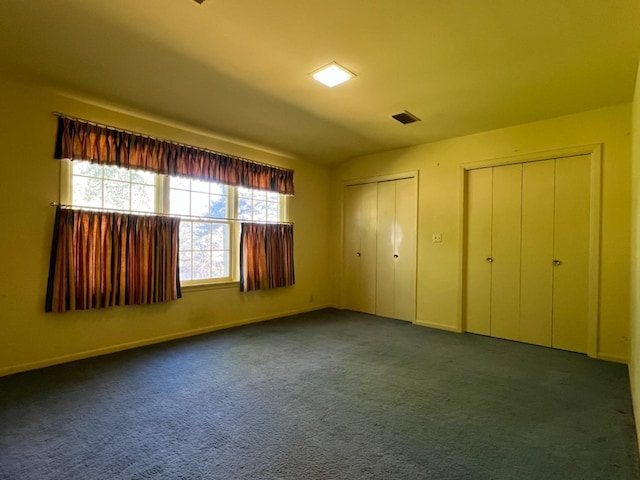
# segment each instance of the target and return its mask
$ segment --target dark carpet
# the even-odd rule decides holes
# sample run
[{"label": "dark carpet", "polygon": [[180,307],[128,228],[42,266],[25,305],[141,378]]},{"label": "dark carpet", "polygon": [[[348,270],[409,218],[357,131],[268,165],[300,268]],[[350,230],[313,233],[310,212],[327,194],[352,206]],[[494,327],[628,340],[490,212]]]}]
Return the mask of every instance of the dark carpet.
[{"label": "dark carpet", "polygon": [[0,478],[15,480],[66,479],[487,479],[640,479],[627,366],[590,359],[586,356],[490,338],[450,333],[352,312],[325,310],[0,378]]}]

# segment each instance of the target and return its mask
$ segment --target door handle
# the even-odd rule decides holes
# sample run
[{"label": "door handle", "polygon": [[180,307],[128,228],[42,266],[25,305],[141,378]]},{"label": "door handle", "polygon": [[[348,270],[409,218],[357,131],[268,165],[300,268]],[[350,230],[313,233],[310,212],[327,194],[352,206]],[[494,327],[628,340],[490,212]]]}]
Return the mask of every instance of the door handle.
[{"label": "door handle", "polygon": [[356,252],[356,254],[359,258],[361,256],[361,252]]},{"label": "door handle", "polygon": [[395,259],[399,258],[399,255],[398,254],[394,254],[394,258],[397,258]]},{"label": "door handle", "polygon": [[560,260],[554,260],[553,263],[555,266],[559,266],[563,264],[562,263]]},{"label": "door handle", "polygon": [[491,263],[493,262],[493,258],[489,257],[487,258],[486,259],[487,263]]}]

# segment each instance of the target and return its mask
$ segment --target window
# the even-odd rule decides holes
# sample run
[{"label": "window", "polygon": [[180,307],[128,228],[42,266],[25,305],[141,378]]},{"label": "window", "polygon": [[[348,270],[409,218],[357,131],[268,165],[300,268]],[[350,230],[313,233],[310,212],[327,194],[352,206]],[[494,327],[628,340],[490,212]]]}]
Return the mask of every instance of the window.
[{"label": "window", "polygon": [[157,180],[153,173],[129,170],[112,166],[105,166],[75,161],[73,165],[71,188],[71,205],[79,207],[106,210],[154,212]]},{"label": "window", "polygon": [[259,191],[243,188],[238,188],[238,213],[237,218],[249,221],[271,221],[276,222],[281,220],[280,212],[281,194],[263,191]]},{"label": "window", "polygon": [[232,280],[230,239],[233,222],[221,219],[234,218],[229,199],[230,187],[209,182],[173,177],[169,177],[169,214],[183,216],[180,228],[180,249],[179,253],[180,277],[183,282],[199,282],[210,279],[223,280]]},{"label": "window", "polygon": [[239,279],[239,221],[260,221],[277,222],[286,220],[286,196],[277,193],[233,187],[199,180],[161,175],[109,166],[98,165],[88,162],[64,160],[62,174],[62,202],[80,208],[120,211],[139,213],[164,213],[181,217],[179,261],[181,283],[185,285],[229,282]]}]

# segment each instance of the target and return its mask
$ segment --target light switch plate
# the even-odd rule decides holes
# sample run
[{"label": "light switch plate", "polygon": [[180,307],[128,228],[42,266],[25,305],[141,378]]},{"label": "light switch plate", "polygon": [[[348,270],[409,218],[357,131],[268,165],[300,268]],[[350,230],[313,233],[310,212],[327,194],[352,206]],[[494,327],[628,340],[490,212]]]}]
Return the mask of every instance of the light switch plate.
[{"label": "light switch plate", "polygon": [[442,241],[442,234],[440,233],[433,233],[432,238],[432,242],[435,243],[441,243]]}]

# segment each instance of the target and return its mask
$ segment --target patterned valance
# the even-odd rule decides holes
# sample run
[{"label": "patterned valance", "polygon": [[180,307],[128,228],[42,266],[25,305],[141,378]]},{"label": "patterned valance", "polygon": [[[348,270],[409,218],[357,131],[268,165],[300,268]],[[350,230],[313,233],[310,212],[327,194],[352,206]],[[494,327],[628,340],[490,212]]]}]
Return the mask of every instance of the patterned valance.
[{"label": "patterned valance", "polygon": [[208,150],[155,138],[77,119],[60,116],[58,122],[58,128],[55,153],[57,159],[83,160],[95,163],[149,171],[160,174],[189,177],[230,185],[270,191],[288,195],[294,195],[293,171],[259,163]]}]

